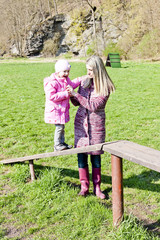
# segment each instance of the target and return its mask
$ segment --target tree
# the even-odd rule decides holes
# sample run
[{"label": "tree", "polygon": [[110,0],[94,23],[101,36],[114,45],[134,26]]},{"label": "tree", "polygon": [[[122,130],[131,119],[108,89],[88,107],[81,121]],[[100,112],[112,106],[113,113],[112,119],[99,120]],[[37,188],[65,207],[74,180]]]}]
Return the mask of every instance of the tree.
[{"label": "tree", "polygon": [[56,0],[53,0],[54,4],[55,14],[56,16],[58,13]]},{"label": "tree", "polygon": [[88,5],[91,9],[92,14],[93,28],[93,33],[95,45],[96,54],[98,54],[98,47],[96,33],[96,29],[95,16],[96,6],[94,6],[92,5],[92,1],[86,0],[85,0]]},{"label": "tree", "polygon": [[6,0],[7,4],[6,5],[6,10],[4,16],[4,17],[6,24],[5,28],[8,32],[9,44],[14,46],[18,54],[18,55],[23,56],[26,45],[26,41],[27,35],[31,28],[41,21],[45,20],[45,19],[48,13],[49,15],[48,7],[44,1],[40,0]]}]

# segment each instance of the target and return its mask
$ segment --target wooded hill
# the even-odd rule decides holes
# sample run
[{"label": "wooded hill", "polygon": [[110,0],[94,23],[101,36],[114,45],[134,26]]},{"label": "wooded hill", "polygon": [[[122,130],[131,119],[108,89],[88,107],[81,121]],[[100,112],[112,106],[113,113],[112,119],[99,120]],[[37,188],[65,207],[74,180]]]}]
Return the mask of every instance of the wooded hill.
[{"label": "wooded hill", "polygon": [[[160,56],[160,0],[105,0],[60,0],[0,0],[0,29],[1,33],[0,38],[0,56],[8,56],[9,54],[13,54],[13,48],[17,49],[16,55],[24,56],[31,54],[26,54],[26,40],[33,29],[37,29],[37,33],[40,28],[47,19],[52,19],[59,14],[64,14],[64,18],[69,17],[70,26],[68,23],[69,36],[72,32],[72,38],[70,42],[68,41],[66,50],[71,54],[75,53],[72,49],[76,47],[76,55],[83,46],[84,48],[84,55],[89,55],[94,53],[106,56],[109,51],[119,52],[124,59],[147,58],[158,59]],[[53,36],[42,41],[42,46],[38,54],[43,53],[46,57],[50,52],[50,55],[58,55],[62,53],[59,49],[62,41],[59,36],[55,39]],[[72,46],[73,38],[73,34],[75,39],[76,45]],[[90,30],[90,38],[85,32]],[[67,31],[63,34],[67,36]],[[47,40],[51,40],[48,44]],[[99,44],[100,44],[100,48],[98,49]]]}]

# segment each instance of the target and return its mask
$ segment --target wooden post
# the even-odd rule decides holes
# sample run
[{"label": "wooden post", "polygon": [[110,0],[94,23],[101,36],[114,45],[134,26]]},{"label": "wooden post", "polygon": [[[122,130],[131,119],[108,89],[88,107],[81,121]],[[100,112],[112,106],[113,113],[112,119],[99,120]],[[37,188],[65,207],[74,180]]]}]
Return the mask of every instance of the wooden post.
[{"label": "wooden post", "polygon": [[122,158],[118,157],[114,155],[111,155],[112,173],[112,199],[113,217],[113,224],[114,226],[118,226],[123,219],[124,208],[123,203],[123,177],[122,162]]},{"label": "wooden post", "polygon": [[36,179],[35,176],[34,167],[33,160],[29,160],[29,164],[31,176],[31,181],[35,180]]}]

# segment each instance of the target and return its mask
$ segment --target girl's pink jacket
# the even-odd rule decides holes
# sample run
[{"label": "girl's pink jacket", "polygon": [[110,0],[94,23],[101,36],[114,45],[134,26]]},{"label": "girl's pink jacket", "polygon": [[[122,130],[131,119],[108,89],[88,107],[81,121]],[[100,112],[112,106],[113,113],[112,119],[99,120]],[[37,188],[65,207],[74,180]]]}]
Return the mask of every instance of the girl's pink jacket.
[{"label": "girl's pink jacket", "polygon": [[54,72],[51,76],[44,79],[44,89],[46,97],[45,108],[45,121],[46,123],[55,124],[64,124],[68,122],[69,120],[69,107],[70,109],[69,100],[70,97],[66,89],[66,86],[69,85],[73,87],[73,89],[74,89],[80,85],[80,78],[76,78],[72,82],[69,77],[61,79],[56,77],[55,73]]}]

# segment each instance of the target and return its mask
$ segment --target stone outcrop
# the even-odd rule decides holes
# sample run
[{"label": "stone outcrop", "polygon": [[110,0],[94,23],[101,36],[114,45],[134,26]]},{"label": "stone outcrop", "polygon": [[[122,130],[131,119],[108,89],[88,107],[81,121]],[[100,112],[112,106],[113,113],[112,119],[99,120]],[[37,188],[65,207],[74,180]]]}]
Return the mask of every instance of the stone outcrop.
[{"label": "stone outcrop", "polygon": [[49,18],[42,22],[41,22],[35,26],[32,26],[32,28],[28,33],[28,35],[26,41],[25,54],[29,56],[32,55],[38,55],[42,51],[43,47],[45,41],[49,39],[53,39],[55,34],[58,32],[59,34],[60,32],[60,40],[59,38],[60,43],[60,47],[57,53],[58,54],[68,51],[68,47],[67,45],[63,45],[62,47],[61,43],[65,37],[70,26],[70,20],[66,18],[63,14],[55,16],[53,18]]},{"label": "stone outcrop", "polygon": [[[73,26],[73,21],[75,21],[68,16],[61,14],[53,17],[49,17],[44,21],[32,27],[28,32],[26,40],[25,39],[24,55],[29,56],[33,56],[41,54],[44,44],[48,39],[53,39],[54,42],[54,37],[58,32],[60,36],[58,40],[59,41],[58,48],[56,54],[58,56],[64,53],[69,52],[73,53],[74,55],[85,56],[88,48],[93,43],[93,39],[95,39],[93,32],[93,23],[91,13],[89,13],[84,19],[85,28],[82,30],[81,34],[77,34],[75,29],[76,25]],[[103,19],[103,23],[101,17],[97,15],[95,19],[96,21],[96,40],[98,43],[98,51],[101,52],[103,51],[107,43],[111,40],[116,43],[121,36],[121,32],[117,28],[112,26],[106,15]],[[18,55],[17,49],[14,44],[12,51]],[[78,20],[77,23],[78,25]]]}]

